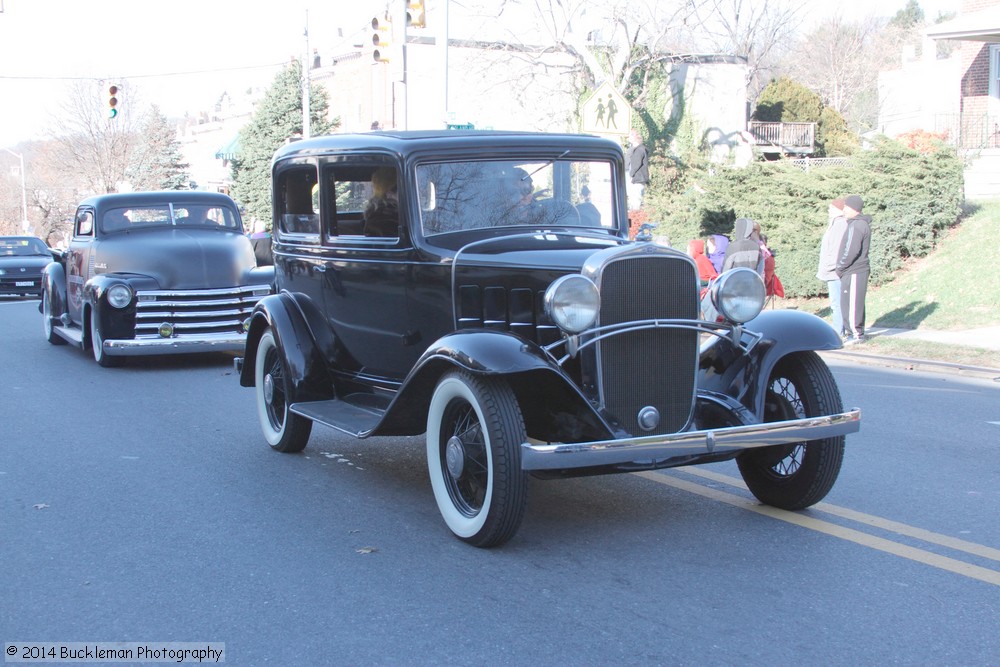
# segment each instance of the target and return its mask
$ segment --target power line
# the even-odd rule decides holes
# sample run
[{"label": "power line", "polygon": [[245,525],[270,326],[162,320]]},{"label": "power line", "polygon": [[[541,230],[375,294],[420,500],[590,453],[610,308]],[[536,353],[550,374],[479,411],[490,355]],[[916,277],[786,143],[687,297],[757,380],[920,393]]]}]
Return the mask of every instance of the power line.
[{"label": "power line", "polygon": [[[116,78],[123,79],[161,78],[177,76],[188,76],[195,75],[259,69],[267,69],[285,65],[287,61],[274,63],[226,68],[220,68],[151,74],[122,75]],[[0,80],[47,81],[101,81],[106,80],[108,76],[20,76],[0,75]]]}]

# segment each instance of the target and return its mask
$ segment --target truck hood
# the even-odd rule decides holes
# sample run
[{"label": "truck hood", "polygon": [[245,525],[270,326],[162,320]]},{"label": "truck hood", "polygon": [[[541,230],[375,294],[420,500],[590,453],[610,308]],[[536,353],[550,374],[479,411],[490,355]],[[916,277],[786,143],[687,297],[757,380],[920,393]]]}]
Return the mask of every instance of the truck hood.
[{"label": "truck hood", "polygon": [[102,239],[95,249],[94,268],[96,273],[128,273],[148,276],[156,281],[160,289],[182,289],[225,288],[247,283],[248,272],[256,266],[252,247],[249,240],[239,233],[206,229],[174,229],[138,230]]}]

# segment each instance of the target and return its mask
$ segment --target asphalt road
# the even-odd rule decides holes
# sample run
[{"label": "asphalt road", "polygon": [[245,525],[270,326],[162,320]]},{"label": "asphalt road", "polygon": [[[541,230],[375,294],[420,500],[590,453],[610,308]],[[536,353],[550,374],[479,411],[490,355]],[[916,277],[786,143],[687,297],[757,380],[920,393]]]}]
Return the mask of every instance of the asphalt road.
[{"label": "asphalt road", "polygon": [[224,642],[227,663],[235,665],[389,664],[508,665],[992,665],[1000,654],[1000,383],[831,361],[847,405],[863,407],[862,432],[850,437],[842,476],[822,506],[795,514],[761,506],[745,491],[733,463],[653,473],[530,483],[528,512],[518,536],[499,550],[477,550],[451,537],[434,506],[419,438],[357,441],[317,426],[305,453],[287,456],[270,451],[258,432],[251,390],[239,387],[227,355],[134,360],[122,369],[102,369],[83,351],[44,342],[35,301],[0,302],[0,424],[0,640],[4,642]]}]

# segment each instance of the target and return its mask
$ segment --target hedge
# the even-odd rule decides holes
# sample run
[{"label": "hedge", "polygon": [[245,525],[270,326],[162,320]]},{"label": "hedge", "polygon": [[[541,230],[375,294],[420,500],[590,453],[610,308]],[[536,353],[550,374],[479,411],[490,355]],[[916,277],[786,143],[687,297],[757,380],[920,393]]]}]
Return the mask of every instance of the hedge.
[{"label": "hedge", "polygon": [[911,149],[894,140],[882,139],[873,149],[857,153],[847,166],[813,168],[806,172],[788,162],[756,162],[746,168],[717,167],[713,170],[682,165],[672,158],[652,160],[651,182],[645,201],[646,214],[657,226],[657,234],[671,238],[675,247],[684,248],[688,240],[721,233],[731,236],[736,217],[749,217],[759,221],[776,258],[777,272],[789,297],[807,297],[825,294],[825,285],[815,277],[821,238],[826,227],[828,202],[835,198],[858,193],[865,200],[864,213],[872,217],[871,284],[886,283],[908,257],[921,257],[932,251],[941,233],[958,222],[963,202],[963,165],[955,151],[939,143],[925,153]]}]

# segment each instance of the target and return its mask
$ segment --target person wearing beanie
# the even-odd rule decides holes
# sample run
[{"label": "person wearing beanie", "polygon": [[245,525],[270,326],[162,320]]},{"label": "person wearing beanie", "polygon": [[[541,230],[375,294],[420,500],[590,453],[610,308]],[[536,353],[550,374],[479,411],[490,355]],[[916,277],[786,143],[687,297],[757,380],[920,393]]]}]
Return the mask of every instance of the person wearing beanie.
[{"label": "person wearing beanie", "polygon": [[842,197],[831,201],[828,207],[828,226],[822,237],[817,278],[827,283],[831,314],[831,324],[840,337],[844,335],[844,326],[841,305],[841,281],[836,272],[838,253],[847,228],[847,223],[843,213],[845,201]]},{"label": "person wearing beanie", "polygon": [[859,195],[849,195],[845,200],[843,211],[847,223],[846,232],[840,246],[835,272],[841,281],[841,306],[846,334],[845,344],[859,343],[864,341],[865,321],[865,302],[870,269],[869,259],[870,229],[871,217],[862,214],[863,201]]}]

